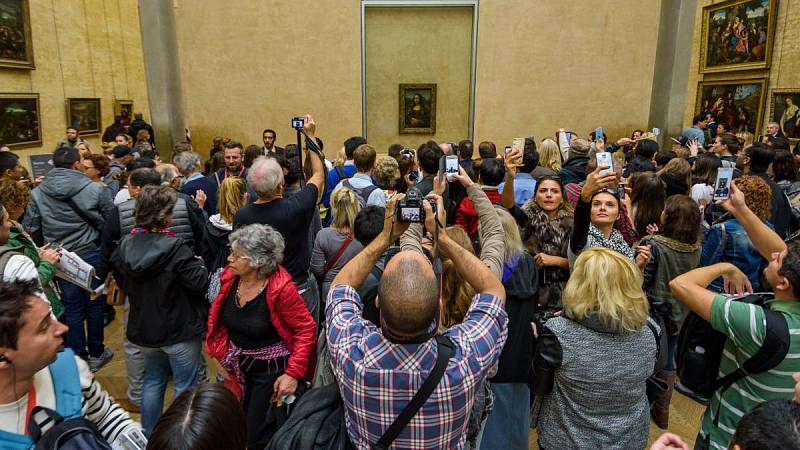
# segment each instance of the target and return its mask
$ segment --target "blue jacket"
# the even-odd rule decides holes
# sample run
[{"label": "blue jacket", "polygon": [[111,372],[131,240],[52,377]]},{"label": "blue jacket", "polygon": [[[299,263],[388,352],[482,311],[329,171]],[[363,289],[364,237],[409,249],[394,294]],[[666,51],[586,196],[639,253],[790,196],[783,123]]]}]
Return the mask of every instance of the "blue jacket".
[{"label": "blue jacket", "polygon": [[[723,222],[714,224],[706,233],[701,255],[700,266],[706,266],[720,262],[727,262],[736,266],[747,276],[755,291],[760,290],[760,273],[766,262],[754,247],[747,233],[738,221],[734,219],[730,219]],[[717,292],[723,292],[723,279],[720,277],[712,282],[708,289]],[[724,246],[722,242],[723,226],[725,235]],[[773,228],[771,223],[765,222],[769,227]]]}]

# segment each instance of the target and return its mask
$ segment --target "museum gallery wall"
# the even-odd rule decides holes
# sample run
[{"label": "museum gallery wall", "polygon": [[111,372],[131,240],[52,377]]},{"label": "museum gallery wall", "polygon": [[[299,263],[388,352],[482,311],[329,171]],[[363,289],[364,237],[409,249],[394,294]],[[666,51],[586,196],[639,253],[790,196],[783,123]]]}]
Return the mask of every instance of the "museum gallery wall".
[{"label": "museum gallery wall", "polygon": [[747,132],[757,136],[764,133],[767,122],[774,121],[780,124],[783,132],[795,143],[800,137],[800,30],[796,27],[800,20],[800,4],[786,0],[727,0],[720,2],[700,1],[697,10],[693,55],[689,77],[690,82],[684,121],[689,124],[693,115],[700,112],[711,112],[716,115],[718,123],[724,123],[735,132]]},{"label": "museum gallery wall", "polygon": [[142,53],[137,0],[84,0],[79,2],[22,0],[0,0],[0,142],[8,144],[21,158],[21,163],[31,169],[31,156],[49,154],[63,137],[66,126],[78,126],[94,152],[101,151],[100,137],[105,128],[113,122],[114,115],[122,115],[129,119],[135,109],[148,116],[148,103]]}]

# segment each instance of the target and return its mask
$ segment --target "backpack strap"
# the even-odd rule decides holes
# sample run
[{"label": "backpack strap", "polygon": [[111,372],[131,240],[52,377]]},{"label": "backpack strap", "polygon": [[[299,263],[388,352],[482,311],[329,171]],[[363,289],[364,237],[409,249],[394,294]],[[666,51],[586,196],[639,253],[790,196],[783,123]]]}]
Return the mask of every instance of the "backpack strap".
[{"label": "backpack strap", "polygon": [[661,352],[661,343],[660,332],[656,328],[654,324],[648,319],[646,322],[646,324],[652,333],[655,339],[656,345],[656,358],[657,360]]},{"label": "backpack strap", "polygon": [[375,445],[371,447],[374,450],[385,450],[389,448],[392,443],[421,408],[435,389],[445,372],[449,360],[455,352],[455,347],[451,340],[445,336],[440,335],[435,338],[437,345],[437,359],[434,367],[421,387],[406,406],[400,414],[384,433]]},{"label": "backpack strap", "polygon": [[735,371],[717,380],[714,384],[714,390],[720,389],[724,391],[736,382],[749,375],[766,372],[780,364],[785,358],[789,350],[790,342],[789,328],[785,319],[781,314],[771,310],[766,305],[762,307],[766,321],[766,330],[764,341],[756,353],[748,359]]},{"label": "backpack strap", "polygon": [[346,180],[347,179],[351,177],[347,176],[343,169],[343,166],[339,165],[338,165],[333,168],[339,177],[340,181]]},{"label": "backpack strap", "polygon": [[352,234],[348,234],[348,235],[337,251],[324,267],[321,277],[323,279],[327,274],[334,266],[349,246],[349,244],[353,241],[354,237]]},{"label": "backpack strap", "polygon": [[57,360],[49,366],[53,385],[54,392],[56,399],[56,408],[58,413],[65,418],[68,419],[82,416],[82,392],[80,384],[80,377],[74,353],[71,349],[67,348],[57,354]]}]

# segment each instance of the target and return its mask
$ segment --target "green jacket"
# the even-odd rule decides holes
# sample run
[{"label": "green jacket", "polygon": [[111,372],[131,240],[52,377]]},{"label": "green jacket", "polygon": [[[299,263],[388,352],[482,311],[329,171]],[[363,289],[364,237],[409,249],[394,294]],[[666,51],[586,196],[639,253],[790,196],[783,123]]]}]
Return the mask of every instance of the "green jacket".
[{"label": "green jacket", "polygon": [[56,270],[55,266],[48,262],[41,260],[37,248],[33,242],[24,232],[18,223],[13,221],[9,236],[9,240],[6,245],[10,247],[20,247],[24,255],[31,259],[36,267],[40,282],[47,297],[51,304],[52,310],[56,317],[61,317],[64,311],[58,292],[55,287],[55,279]]}]

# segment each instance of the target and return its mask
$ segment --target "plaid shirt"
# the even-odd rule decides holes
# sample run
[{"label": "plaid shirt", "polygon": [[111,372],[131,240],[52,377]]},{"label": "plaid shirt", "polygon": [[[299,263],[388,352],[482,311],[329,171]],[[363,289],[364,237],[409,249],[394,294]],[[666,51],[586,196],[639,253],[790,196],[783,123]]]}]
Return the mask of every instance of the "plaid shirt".
[{"label": "plaid shirt", "polygon": [[[378,327],[361,318],[362,304],[357,292],[348,285],[336,285],[329,293],[326,307],[327,339],[331,362],[346,408],[346,419],[349,438],[358,449],[367,449],[379,439],[401,412],[421,386],[434,366],[437,358],[436,343],[433,339],[421,344],[395,344],[385,338]],[[395,449],[462,449],[465,443],[469,414],[482,381],[496,365],[507,337],[507,316],[503,304],[498,298],[488,294],[476,295],[463,323],[447,330],[444,334],[453,341],[456,350],[442,379],[425,404],[400,434],[391,447]]]}]

